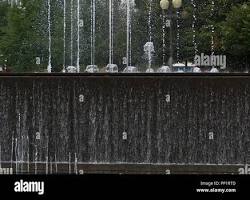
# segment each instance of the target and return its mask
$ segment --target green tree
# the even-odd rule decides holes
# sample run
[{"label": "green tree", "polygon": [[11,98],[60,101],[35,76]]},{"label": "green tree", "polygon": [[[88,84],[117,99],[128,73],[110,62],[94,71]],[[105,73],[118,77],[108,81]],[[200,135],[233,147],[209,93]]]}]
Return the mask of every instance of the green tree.
[{"label": "green tree", "polygon": [[227,15],[226,21],[222,23],[221,27],[223,38],[223,47],[228,54],[239,56],[246,56],[250,54],[250,7],[247,3],[242,5],[234,6],[231,11]]},{"label": "green tree", "polygon": [[[5,32],[8,22],[7,20],[8,8],[8,4],[6,2],[2,2],[0,5],[0,38],[3,38],[4,37],[6,33]],[[3,65],[5,60],[5,57],[4,57],[2,49],[0,48],[0,61],[0,65]],[[1,45],[1,41],[0,39],[0,47],[3,45]]]},{"label": "green tree", "polygon": [[32,71],[37,70],[37,66],[35,64],[35,59],[41,49],[43,49],[38,40],[38,36],[36,34],[36,29],[37,15],[39,11],[41,0],[22,0],[22,7],[14,6],[8,8],[7,19],[8,24],[7,25],[3,32],[5,32],[1,38],[1,43],[0,48],[2,53],[7,60],[7,66],[11,68],[12,71],[23,72],[28,71]]}]

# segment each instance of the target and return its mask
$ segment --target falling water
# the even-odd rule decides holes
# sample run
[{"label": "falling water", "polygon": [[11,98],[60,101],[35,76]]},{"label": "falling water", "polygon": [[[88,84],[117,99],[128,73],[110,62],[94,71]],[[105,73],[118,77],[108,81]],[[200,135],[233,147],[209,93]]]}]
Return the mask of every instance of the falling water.
[{"label": "falling water", "polygon": [[55,165],[56,175],[58,172],[57,159],[56,154],[55,153]]},{"label": "falling water", "polygon": [[[215,28],[213,24],[211,24],[211,55],[214,55],[215,53],[214,40],[214,36]],[[213,18],[214,14],[214,10],[215,4],[213,0],[212,0],[211,5],[211,18]],[[219,72],[217,68],[213,65],[212,64],[212,69],[209,71],[212,73],[217,73]]]},{"label": "falling water", "polygon": [[180,18],[180,13],[177,9],[176,13],[177,15],[177,21],[176,19],[177,27],[177,33],[176,38],[177,36],[176,40],[177,38],[176,43],[176,55],[177,63],[181,62],[180,61],[180,26],[179,22]]},{"label": "falling water", "polygon": [[99,72],[99,68],[95,64],[95,46],[96,40],[95,42],[96,38],[95,39],[96,35],[96,2],[95,0],[91,0],[91,64],[87,66],[85,71],[89,73],[94,73]]},{"label": "falling water", "polygon": [[25,147],[26,146],[27,152],[27,171],[29,174],[30,168],[30,166],[28,165],[30,165],[29,152],[30,154],[29,150],[30,152],[29,145],[26,145],[28,144],[29,144],[29,137],[27,134],[27,138],[25,139],[27,139],[26,143]]},{"label": "falling water", "polygon": [[113,0],[109,0],[109,64],[113,64],[113,11],[114,13],[113,8],[114,10],[113,5]]},{"label": "falling water", "polygon": [[[28,147],[27,158],[27,171],[28,175],[30,171],[30,167],[29,154],[29,149]],[[29,139],[27,136],[27,144],[29,144]]]},{"label": "falling water", "polygon": [[[215,25],[211,24],[211,55],[214,55],[214,26]],[[215,4],[213,0],[212,0],[211,5],[211,19],[213,17],[214,13],[214,8]]]},{"label": "falling water", "polygon": [[74,170],[75,174],[78,174],[77,164],[78,164],[77,154],[75,152],[75,159],[74,166]]},{"label": "falling water", "polygon": [[171,70],[169,66],[166,66],[165,57],[166,59],[166,39],[165,41],[166,33],[166,28],[169,27],[170,27],[171,23],[170,25],[170,20],[167,20],[165,10],[162,10],[162,25],[163,23],[162,28],[162,66],[158,69],[157,70],[158,73],[169,73]]},{"label": "falling water", "polygon": [[[23,164],[23,135],[21,133],[21,114],[22,113],[18,112],[18,136],[21,140],[19,144],[21,144],[16,148],[18,157],[17,162],[21,161],[21,172],[22,174]],[[18,143],[17,144],[18,140],[16,137],[16,146]]]},{"label": "falling water", "polygon": [[[151,103],[156,105],[156,107],[159,107],[159,112],[157,109],[157,116],[159,119],[159,123],[163,123],[162,127],[168,119],[168,115],[164,116],[165,115],[161,116],[161,108],[165,107],[165,104],[164,104],[160,102],[153,102],[149,97],[148,104],[145,105],[145,108],[143,107],[135,107],[135,105],[139,105],[137,103],[143,100],[144,95],[150,97],[151,93],[151,90],[147,88],[147,84],[143,87],[143,91],[139,90],[137,92],[137,88],[132,85],[128,84],[129,85],[123,85],[123,87],[112,88],[112,92],[110,93],[116,95],[116,92],[120,92],[118,93],[124,92],[123,88],[132,87],[131,91],[132,94],[128,93],[124,101],[125,102],[116,102],[117,96],[111,96],[105,97],[107,96],[101,97],[105,100],[107,101],[104,101],[107,106],[108,107],[113,108],[109,106],[112,105],[111,102],[115,102],[118,109],[116,110],[123,110],[123,104],[126,104],[126,100],[133,103],[129,104],[131,110],[140,111],[143,117],[145,113],[144,109],[148,108],[147,109],[149,110],[148,119],[147,117],[140,119],[143,121],[139,121],[136,114],[134,115],[129,116],[129,118],[131,122],[130,126],[129,131],[133,131],[140,130],[145,126],[146,122],[144,121],[145,119],[149,121],[148,123],[148,127],[153,127],[152,130],[154,130],[155,126],[154,121],[150,121],[152,117],[152,113],[151,109],[152,109]],[[20,157],[21,159],[21,172],[23,172],[23,168],[24,154],[26,152],[24,147],[26,143],[24,143],[24,135],[22,135],[24,131],[21,132],[21,124],[20,114],[19,112],[18,119],[19,135],[15,139],[12,135],[11,146],[11,151],[8,152],[11,153],[10,159],[11,157],[11,166],[12,168],[12,163],[15,158],[16,169],[16,173],[18,173],[18,162],[20,162]],[[131,63],[131,29],[130,2],[131,1],[127,0],[127,37],[128,35],[127,44],[127,58],[129,58],[127,63],[128,67]],[[51,71],[51,29],[50,24],[51,26],[50,17],[50,0],[48,0],[48,21],[49,29],[48,27],[49,33],[49,59],[48,72]],[[194,101],[190,101],[190,108],[194,107],[194,109],[197,109],[196,105],[202,104],[203,105],[201,101],[199,101],[199,99],[208,100],[205,98],[210,98],[210,96],[206,97],[204,93],[201,93],[205,96],[200,96],[200,98],[198,98],[194,97]],[[62,122],[57,126],[61,126],[68,118],[63,118],[67,115],[58,115],[58,110],[56,109],[61,109],[55,105],[51,108],[51,110],[53,110],[52,114],[56,117],[61,116],[61,118],[57,120],[62,120]],[[98,109],[94,110],[94,109],[90,112],[94,112],[91,114],[97,116],[97,120],[95,121],[93,126],[98,127],[100,126],[97,124],[102,122],[102,116],[100,113],[103,111]],[[104,87],[108,87],[104,84],[105,86],[101,85],[99,81],[95,88],[91,85],[95,83],[88,83],[88,81],[85,82],[87,83],[83,83],[89,85],[89,88],[85,88],[90,91],[92,86],[92,90],[98,87],[99,87],[98,91],[104,91],[110,89]],[[172,83],[175,90],[173,90],[173,96],[178,99],[176,100],[180,102],[179,96],[176,94],[181,94],[181,92],[177,89],[181,88],[173,82],[170,81],[168,85]],[[195,33],[195,29],[196,21],[195,13],[194,11],[193,19],[193,23],[192,27],[194,31],[193,32],[193,42],[195,47],[195,51],[197,51],[196,37]],[[110,55],[112,63],[113,55],[113,31],[111,27],[110,42],[110,46],[111,48]],[[196,150],[191,149],[190,151],[193,157],[190,157],[190,161],[188,162],[197,162],[200,158],[201,157],[197,158],[193,155],[198,155],[196,151]],[[171,138],[171,134],[170,136],[166,135],[166,138],[160,135],[159,138],[163,137],[166,141],[172,139],[176,142],[180,142],[181,145],[186,145],[186,143],[180,140],[184,138],[181,138],[178,140],[174,140],[177,138]],[[211,86],[213,90],[217,91],[217,90],[212,83],[208,82],[209,87],[205,84],[200,87],[194,88],[198,90],[202,87],[204,90],[208,90]],[[37,167],[38,155],[37,144],[35,147],[35,173],[37,173]],[[129,161],[133,163],[133,159],[138,160],[137,158],[141,158],[138,152],[137,156],[139,157],[132,157],[136,155],[132,154],[130,156],[129,152],[126,156],[127,156]],[[204,109],[208,113],[205,113],[203,117],[201,116],[196,116],[198,120],[198,117],[202,119],[204,116],[208,118],[211,116],[209,114],[210,110],[207,105],[206,107],[205,105]],[[105,94],[101,93],[93,96],[93,102],[97,102],[98,103],[93,105],[98,105],[99,100],[101,96]],[[52,98],[55,93],[56,93],[53,88],[54,87],[45,87],[46,88],[41,88],[43,89],[49,93],[51,92],[51,93]],[[75,152],[75,160],[74,171],[77,172],[77,167],[78,159],[82,161],[81,155],[77,158],[77,154]],[[47,142],[46,151],[47,149],[46,162],[46,173],[48,173],[48,157],[49,145]],[[213,35],[214,31],[214,27],[212,25],[212,37],[211,48],[212,54],[214,51],[214,40]],[[216,99],[226,98],[226,94],[223,93],[216,96],[215,100],[218,105],[219,101],[219,100]],[[1,154],[2,149],[4,149],[4,147],[1,139],[0,150],[0,166],[4,155]],[[134,139],[139,141],[135,144],[140,144],[141,142],[143,145],[144,140],[142,139],[148,140],[143,137],[135,137]],[[178,30],[177,39],[177,47],[179,47],[179,18],[177,21],[177,32]],[[115,125],[112,120],[110,122],[111,117],[107,117],[107,115],[105,115],[104,121],[107,123],[114,124],[115,127]],[[78,1],[78,14],[77,18],[78,24],[78,46],[79,44],[79,0]],[[30,96],[25,94],[27,96],[19,97],[25,101],[25,102],[29,102]],[[155,149],[152,149],[152,154],[148,151],[149,152],[147,161],[150,162],[150,157],[154,157],[153,152],[154,154]],[[223,160],[219,160],[220,158],[219,156],[218,161],[211,157],[211,161],[216,162],[221,162],[227,158],[230,162],[230,158],[225,157]],[[191,124],[192,120],[188,121],[190,119],[183,119],[184,122],[191,123],[186,125],[191,127],[195,127]],[[64,153],[64,157],[59,157],[62,155],[58,155],[59,160],[60,160],[64,159],[64,163],[68,161],[65,158],[67,153]],[[64,86],[63,84],[62,89],[63,87],[65,91],[64,92],[68,93],[68,88],[76,88],[74,87],[68,87],[68,85]],[[71,154],[69,154],[69,173],[71,173]],[[165,32],[165,24],[164,22],[163,29],[163,43],[165,46],[165,38],[164,40]],[[111,158],[106,160],[102,158],[98,159],[103,162],[112,162]],[[80,117],[75,119],[79,119],[83,116],[81,114],[88,111],[84,110],[85,108],[80,108],[85,112],[79,112]],[[185,158],[182,152],[175,152],[175,154],[179,155],[180,158],[184,157]],[[247,99],[240,99],[240,98],[236,101],[243,104]],[[101,150],[101,145],[96,145],[98,150],[100,150],[100,154],[102,154],[103,150],[102,148]],[[124,160],[123,159],[122,155],[120,159],[120,157],[115,157],[114,160],[120,162],[118,161]],[[30,111],[29,110],[23,115],[32,115],[32,107]],[[206,131],[206,129],[202,127],[203,120],[200,123],[202,133]],[[48,105],[45,100],[43,103],[44,108],[49,110],[50,108],[48,109],[47,107]],[[156,92],[154,95],[162,95],[162,91],[160,88],[157,94]],[[110,24],[113,24],[113,12],[111,12],[111,17]],[[94,16],[92,19],[92,29],[94,29],[93,27],[95,23]],[[170,156],[166,156],[167,159],[164,158],[162,162],[169,162],[168,157]],[[177,48],[177,59],[179,62],[179,48]],[[108,131],[108,128],[112,126],[107,126],[106,129],[105,135],[107,131],[112,133],[110,134],[115,134],[111,131]],[[203,136],[200,135],[198,139],[206,143],[205,138],[204,141],[202,140]],[[163,149],[166,146],[162,147],[162,153],[163,152],[167,152],[168,149]],[[92,42],[94,42],[94,35],[95,31],[92,31],[92,38],[93,38]],[[176,107],[175,109],[168,111],[174,113],[175,113],[177,109]],[[189,99],[192,97],[188,96],[184,96],[188,94],[186,94],[182,97],[185,98]],[[164,128],[159,127],[161,128],[156,129],[165,132]],[[139,147],[134,147],[134,145],[136,145],[132,143],[130,145],[135,149]],[[29,154],[29,153],[27,153],[27,160],[29,164]],[[156,139],[152,136],[147,138],[150,139],[154,140]],[[227,91],[231,92],[235,89],[228,89],[227,87]],[[88,126],[88,121],[82,124],[84,124],[84,126]],[[50,171],[52,171],[52,165],[50,161]],[[84,88],[82,87],[86,85],[78,85],[79,88]],[[214,110],[215,116],[216,116],[220,115],[215,111]],[[64,39],[64,54],[65,52],[65,37]],[[180,130],[175,129],[173,130],[179,133]],[[195,9],[196,7],[194,1],[193,0],[193,5]],[[55,163],[57,163],[57,161],[56,154],[55,157]],[[59,100],[62,101],[67,101],[63,98]],[[220,125],[226,124],[225,120]],[[29,91],[29,87],[28,87],[24,89],[28,91]],[[4,105],[8,106],[12,106],[7,103]],[[246,110],[242,107],[239,107],[239,109]],[[234,111],[232,108],[229,114]],[[41,112],[45,112],[45,116],[47,114],[46,113],[43,109]],[[125,115],[124,113],[120,113],[121,116]],[[154,148],[153,145],[148,147],[150,148]],[[88,145],[88,142],[84,141],[87,143],[82,145]],[[159,160],[161,159],[160,156],[160,150],[159,153]],[[242,112],[243,116],[247,113]],[[31,96],[32,94],[35,98],[35,96],[31,91]],[[141,96],[136,96],[137,94],[141,94]],[[183,110],[186,111],[185,107],[184,105]],[[166,128],[167,129],[169,125],[167,123]],[[204,149],[203,148],[204,152],[209,149]],[[65,16],[66,10],[65,12],[64,10],[64,18]],[[65,23],[64,30],[65,31],[66,24]],[[54,105],[54,101],[51,100],[50,103],[51,101]],[[63,102],[62,105],[66,104],[68,102],[64,103]],[[4,108],[1,112],[5,112]],[[10,115],[7,111],[6,115]],[[8,126],[7,122],[4,126]],[[184,83],[184,84],[181,85],[185,85],[185,81],[181,83]],[[51,91],[46,89],[51,88]],[[116,138],[116,135],[111,135]],[[108,141],[113,141],[112,138]],[[240,141],[240,138],[238,138],[237,141]],[[56,165],[56,173],[57,171],[57,164]],[[179,16],[179,14],[177,11],[177,16]],[[163,21],[165,21],[165,19],[163,16]],[[150,42],[152,40],[151,36],[150,38]],[[93,47],[94,49],[94,43],[92,43]],[[137,85],[141,84],[139,81]],[[169,90],[167,87],[165,91]],[[115,105],[114,107],[114,111],[116,109]],[[183,112],[181,109],[179,113]],[[102,133],[100,133],[100,138],[102,135]],[[42,126],[45,127],[47,130],[47,126]],[[92,11],[95,11],[94,7]],[[7,83],[1,83],[3,85]],[[154,99],[152,95],[151,99]],[[200,114],[200,111],[196,113]],[[177,118],[179,116],[175,116],[177,120]],[[82,120],[86,120],[84,117]],[[11,128],[10,126],[9,130],[10,132]],[[226,134],[223,131],[222,134]],[[142,155],[142,158],[146,157]],[[42,156],[40,156],[40,159],[42,159]],[[203,160],[199,161],[201,162],[205,161]],[[244,96],[242,95],[236,95],[239,96]],[[29,165],[28,166],[28,172],[29,170]],[[78,47],[78,52],[79,50],[79,45]],[[164,56],[163,58],[163,63],[164,61]],[[45,85],[46,86],[47,83],[44,83]],[[161,119],[162,116],[164,120]],[[214,5],[214,2],[211,4]],[[65,3],[64,7],[67,4]],[[189,91],[191,93],[192,91],[193,90]],[[29,140],[27,143],[28,144],[29,144]],[[64,64],[65,66],[65,62],[64,60]],[[71,112],[75,112],[74,110]],[[57,114],[53,114],[53,112],[55,113]],[[190,115],[186,115],[184,116],[188,116]],[[4,142],[5,138],[3,138]],[[112,145],[108,145],[106,146],[110,146]],[[187,149],[190,147],[186,147]],[[200,147],[201,149],[204,147]],[[21,152],[19,151],[17,150],[21,150]],[[224,155],[222,156],[226,156],[228,155]],[[193,115],[195,114],[190,113]],[[224,137],[227,139],[229,138]],[[216,152],[215,150],[214,155]],[[70,41],[73,42],[73,40]],[[50,143],[53,144],[53,142]],[[71,151],[74,152],[74,150]],[[213,7],[212,10],[213,12]],[[73,30],[72,28],[71,31]],[[94,51],[93,54],[94,56]],[[126,83],[121,83],[124,84]],[[52,85],[47,85],[50,86]],[[13,86],[8,86],[11,87]],[[20,140],[21,137],[21,142]],[[143,148],[142,151],[143,153]]]},{"label": "falling water", "polygon": [[13,168],[13,159],[14,145],[14,139],[12,135],[12,139],[11,150],[11,168]]},{"label": "falling water", "polygon": [[152,55],[154,51],[154,46],[153,42],[147,42],[144,46],[144,51],[146,55],[148,58],[148,68],[146,72],[149,73],[153,72],[155,71],[151,68],[152,60]]},{"label": "falling water", "polygon": [[[225,78],[225,84],[221,87],[221,78],[178,78],[159,77],[154,80],[150,77],[141,79],[122,77],[118,81],[113,78],[101,77],[89,78],[83,77],[66,80],[62,77],[49,82],[47,78],[39,79],[35,78],[0,80],[1,91],[0,96],[0,119],[1,127],[0,132],[2,152],[2,166],[5,161],[10,162],[11,155],[11,134],[14,126],[18,127],[17,117],[13,117],[13,113],[19,113],[14,106],[18,100],[23,105],[22,120],[26,119],[26,123],[22,123],[22,131],[20,136],[14,136],[14,151],[13,160],[20,160],[16,148],[21,142],[21,136],[25,135],[31,131],[39,128],[39,132],[49,135],[49,148],[39,146],[46,143],[46,139],[42,139],[40,143],[31,137],[28,145],[25,141],[25,151],[29,147],[35,161],[43,162],[45,168],[46,154],[52,156],[56,152],[56,160],[67,164],[64,169],[68,174],[68,152],[77,152],[77,163],[109,163],[113,164],[120,163],[144,164],[148,162],[164,164],[174,163],[195,164],[242,164],[247,154],[244,150],[248,147],[249,133],[249,129],[246,108],[250,99],[250,83],[242,84],[241,78]],[[75,107],[78,103],[78,98],[69,98],[73,93],[86,95],[86,103],[82,106]],[[210,141],[206,138],[211,130],[218,136],[215,141]],[[165,100],[166,94],[171,94],[171,99],[175,100],[174,104]],[[122,140],[121,135],[124,130],[129,136],[127,140]],[[242,122],[235,120],[235,116],[243,120]],[[77,142],[73,138],[81,136]],[[36,99],[33,106],[31,98]],[[12,98],[19,94],[19,99]],[[234,94],[236,98],[228,98]],[[17,81],[18,87],[12,82]],[[43,168],[38,165],[38,171]],[[211,126],[207,127],[207,120]],[[119,98],[122,93],[124,98]],[[151,154],[147,154],[150,148]],[[31,89],[34,84],[35,90]],[[229,147],[232,143],[234,148]],[[236,110],[235,105],[239,105]],[[37,147],[33,145],[33,140]]]},{"label": "falling water", "polygon": [[71,173],[71,153],[69,153],[68,159],[69,157],[68,162],[68,171],[70,175]]},{"label": "falling water", "polygon": [[73,24],[73,0],[71,0],[70,8],[70,12],[71,26],[71,32],[70,43],[70,47],[71,53],[70,51],[71,66],[73,66],[73,27],[74,29]]},{"label": "falling water", "polygon": [[54,173],[53,172],[53,162],[51,157],[50,159],[50,174]]},{"label": "falling water", "polygon": [[21,141],[21,173],[23,173],[24,157],[24,147],[23,140],[24,136],[22,134]]},{"label": "falling water", "polygon": [[130,16],[129,31],[129,44],[130,48],[129,57],[129,62],[131,66],[132,64],[132,30],[131,15],[131,9],[130,11]]},{"label": "falling water", "polygon": [[166,32],[165,33],[166,29],[166,17],[163,9],[162,18],[163,23],[162,28],[162,44],[163,42],[162,50],[162,54],[163,54],[162,58],[163,66],[165,66],[165,62],[166,52],[165,54],[166,44],[165,38]]},{"label": "falling water", "polygon": [[48,156],[46,156],[46,176],[48,173],[48,164],[49,160],[48,162]]},{"label": "falling water", "polygon": [[111,17],[111,45],[112,43],[111,48],[111,59],[112,63],[111,64],[115,63],[114,62],[113,58],[114,60],[114,0],[112,0],[111,11],[112,12]]},{"label": "falling water", "polygon": [[[192,26],[193,38],[192,43],[193,41],[194,51],[194,56],[198,55],[198,48],[196,38],[196,26],[197,20],[196,15],[197,9],[196,5],[195,0],[191,0],[191,3],[193,7],[193,17]],[[193,72],[196,73],[200,73],[201,71],[201,69],[197,66],[196,65],[193,69]]]},{"label": "falling water", "polygon": [[18,174],[18,149],[17,142],[17,138],[15,138],[15,158],[16,170],[16,174]]},{"label": "falling water", "polygon": [[131,47],[131,18],[130,14],[131,16],[130,9],[130,0],[127,0],[127,66],[128,68],[131,64],[131,49],[130,51]]},{"label": "falling water", "polygon": [[64,31],[63,35],[64,39],[63,38],[64,42],[63,44],[64,46],[64,53],[63,57],[64,55],[63,60],[63,72],[67,71],[66,70],[66,0],[64,0],[63,9],[64,10],[63,13],[64,13],[63,20],[64,25],[63,26],[63,33]]},{"label": "falling water", "polygon": [[38,154],[38,149],[36,144],[35,147],[35,174],[37,174],[37,168]]},{"label": "falling water", "polygon": [[77,71],[79,74],[80,70],[80,18],[79,20],[80,12],[80,4],[79,0],[77,0]]},{"label": "falling water", "polygon": [[49,160],[49,136],[47,136],[46,139],[46,174],[48,174],[48,170]]},{"label": "falling water", "polygon": [[152,64],[152,55],[154,51],[154,46],[152,40],[152,24],[151,20],[152,16],[152,0],[149,0],[149,4],[148,21],[148,31],[149,43],[148,41],[144,47],[144,50],[148,58],[148,67],[147,72],[153,72],[153,69],[151,68]]},{"label": "falling water", "polygon": [[95,23],[96,19],[96,5],[95,0],[92,0],[91,3],[91,65],[94,66],[95,64],[95,37],[96,21]]},{"label": "falling water", "polygon": [[194,54],[197,55],[198,53],[198,49],[196,39],[196,24],[197,20],[196,15],[197,9],[196,5],[195,0],[191,0],[191,3],[193,7],[193,14],[192,29],[193,35],[193,39],[192,43],[193,41],[194,50]]},{"label": "falling water", "polygon": [[115,64],[113,64],[114,50],[113,48],[114,44],[114,13],[114,5],[113,0],[109,0],[109,63],[106,67],[106,72],[115,73],[119,72],[118,71],[118,66]]},{"label": "falling water", "polygon": [[51,5],[50,0],[48,0],[48,32],[49,42],[48,46],[49,56],[48,65],[47,69],[48,73],[51,73],[52,69],[51,62]]},{"label": "falling water", "polygon": [[152,15],[152,0],[149,0],[149,6],[148,21],[148,30],[149,38],[149,42],[152,42],[152,25],[151,21]]},{"label": "falling water", "polygon": [[127,0],[126,3],[126,12],[127,18],[126,22],[127,30],[127,37],[126,54],[126,63],[127,67],[125,68],[123,72],[128,73],[137,73],[138,71],[136,67],[131,66],[132,60],[132,31],[131,14],[131,9],[132,3],[134,7],[134,2],[130,1],[132,0]]},{"label": "falling water", "polygon": [[21,135],[21,115],[22,114],[18,113],[18,134]]}]

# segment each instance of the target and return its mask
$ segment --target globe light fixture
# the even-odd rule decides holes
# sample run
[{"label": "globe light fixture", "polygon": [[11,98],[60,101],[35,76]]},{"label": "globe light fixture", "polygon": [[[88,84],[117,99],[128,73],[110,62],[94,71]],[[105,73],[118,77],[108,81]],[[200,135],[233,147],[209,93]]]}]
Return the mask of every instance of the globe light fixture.
[{"label": "globe light fixture", "polygon": [[174,8],[179,9],[182,5],[182,0],[173,0],[172,3]]},{"label": "globe light fixture", "polygon": [[160,5],[163,10],[167,10],[169,8],[169,4],[170,4],[168,0],[161,0],[160,3]]},{"label": "globe light fixture", "polygon": [[[161,8],[164,10],[170,9],[169,8],[170,4],[169,0],[161,0],[160,3]],[[172,0],[172,4],[175,9],[179,9],[182,5],[182,0]]]}]

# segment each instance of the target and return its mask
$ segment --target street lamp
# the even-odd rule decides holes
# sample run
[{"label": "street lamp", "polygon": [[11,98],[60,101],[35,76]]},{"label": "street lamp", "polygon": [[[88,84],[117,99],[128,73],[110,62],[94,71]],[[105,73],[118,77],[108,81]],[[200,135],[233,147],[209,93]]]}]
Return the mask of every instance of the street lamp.
[{"label": "street lamp", "polygon": [[165,15],[165,11],[168,10],[169,10],[169,20],[170,24],[169,22],[170,34],[170,53],[169,64],[172,71],[173,71],[173,41],[172,24],[172,20],[173,16],[172,11],[172,6],[175,9],[179,9],[182,5],[182,0],[161,0],[160,2],[160,6],[163,11],[163,15]]}]

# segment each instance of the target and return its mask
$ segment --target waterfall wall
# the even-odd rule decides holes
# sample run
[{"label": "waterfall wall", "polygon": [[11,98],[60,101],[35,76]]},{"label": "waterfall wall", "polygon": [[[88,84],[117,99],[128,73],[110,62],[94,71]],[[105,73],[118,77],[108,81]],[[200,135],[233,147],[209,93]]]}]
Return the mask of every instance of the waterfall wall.
[{"label": "waterfall wall", "polygon": [[250,149],[250,76],[190,75],[183,75],[160,76],[144,75],[140,76],[126,75],[108,75],[102,76],[98,75],[28,76],[0,76],[0,130],[1,162],[17,161],[46,162],[46,157],[51,161],[68,162],[70,156],[73,162],[76,156],[79,163],[148,163],[167,164],[171,163],[182,164],[242,164],[248,162]]}]

